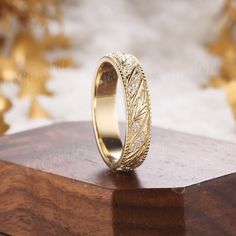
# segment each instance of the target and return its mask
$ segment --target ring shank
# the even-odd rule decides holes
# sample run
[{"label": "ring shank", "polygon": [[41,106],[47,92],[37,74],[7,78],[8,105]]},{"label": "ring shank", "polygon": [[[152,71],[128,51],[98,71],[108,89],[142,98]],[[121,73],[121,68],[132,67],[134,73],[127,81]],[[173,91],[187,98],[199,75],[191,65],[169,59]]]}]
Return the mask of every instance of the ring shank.
[{"label": "ring shank", "polygon": [[[93,122],[97,145],[105,163],[113,170],[118,171],[131,171],[141,165],[146,158],[150,143],[151,135],[151,121],[150,100],[144,73],[138,60],[130,54],[115,52],[101,58],[96,71],[96,75],[93,90],[93,102],[92,106],[93,110]],[[120,87],[123,92],[126,119],[125,126],[119,126],[117,114],[117,105],[119,108],[120,96]],[[120,131],[122,132],[122,138],[121,140]]]},{"label": "ring shank", "polygon": [[100,151],[104,158],[107,163],[115,163],[119,160],[122,155],[123,149],[123,145],[121,140],[116,108],[116,93],[117,89],[118,75],[114,67],[111,63],[107,62],[103,62],[99,67],[96,74],[94,93],[94,118],[96,130],[95,129],[96,134],[99,144]]}]

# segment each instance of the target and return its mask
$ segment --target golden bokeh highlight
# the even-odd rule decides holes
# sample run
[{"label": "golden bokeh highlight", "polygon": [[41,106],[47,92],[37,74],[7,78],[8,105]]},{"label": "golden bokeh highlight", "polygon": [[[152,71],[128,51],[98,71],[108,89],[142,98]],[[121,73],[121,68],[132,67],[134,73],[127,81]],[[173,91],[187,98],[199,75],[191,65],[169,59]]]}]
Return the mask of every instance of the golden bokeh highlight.
[{"label": "golden bokeh highlight", "polygon": [[210,78],[210,86],[217,88],[224,88],[230,105],[235,118],[236,118],[236,40],[235,36],[236,22],[236,7],[235,3],[231,0],[227,0],[224,8],[222,12],[222,16],[224,19],[223,25],[221,27],[217,39],[208,45],[208,49],[212,54],[217,56],[221,59],[221,63],[218,74]]},{"label": "golden bokeh highlight", "polygon": [[[47,84],[51,77],[51,67],[62,68],[74,67],[77,65],[71,57],[63,58],[57,58],[50,63],[45,55],[56,50],[67,49],[71,46],[71,40],[63,33],[62,26],[62,17],[60,0],[43,0],[39,1],[33,0],[13,0],[15,1],[2,0],[0,3],[0,24],[3,32],[0,36],[0,135],[5,133],[9,127],[4,118],[5,113],[12,108],[12,103],[5,95],[1,88],[3,84],[14,83],[19,87],[18,99],[30,99],[30,105],[28,115],[29,119],[42,119],[52,117],[48,114],[51,112],[45,110],[38,100],[38,96],[53,96],[53,91],[48,89]],[[61,30],[56,34],[51,34],[49,24],[52,21],[56,22]],[[12,22],[18,26],[16,30],[12,31]],[[42,33],[36,36],[35,29],[40,29]],[[11,34],[11,40],[8,39]]]}]

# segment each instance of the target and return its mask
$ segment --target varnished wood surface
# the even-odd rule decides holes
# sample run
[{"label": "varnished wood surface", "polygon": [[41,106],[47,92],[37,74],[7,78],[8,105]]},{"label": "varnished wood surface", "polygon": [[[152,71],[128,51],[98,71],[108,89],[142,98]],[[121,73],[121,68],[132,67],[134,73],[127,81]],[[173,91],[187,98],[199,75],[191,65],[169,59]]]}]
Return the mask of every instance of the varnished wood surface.
[{"label": "varnished wood surface", "polygon": [[236,144],[229,143],[167,130],[153,127],[151,147],[146,160],[135,172],[131,174],[133,176],[116,174],[112,173],[105,165],[97,149],[94,136],[91,122],[72,122],[70,123],[63,123],[47,127],[37,129],[0,138],[0,160],[18,164],[30,167],[88,183],[95,185],[114,189],[127,188],[159,188],[184,187],[223,175],[236,172]]},{"label": "varnished wood surface", "polygon": [[[155,147],[155,142],[159,142],[159,148],[169,144],[165,158],[178,158],[181,152],[186,158],[191,154],[200,158],[233,155],[236,150],[235,145],[160,129],[154,130],[154,138],[153,147],[146,164],[135,172],[128,174],[118,174],[110,172],[104,164],[95,147],[89,123],[64,123],[6,137],[0,140],[0,232],[10,235],[23,236],[49,235],[116,236],[146,236],[199,236],[230,236],[236,235],[235,217],[236,213],[236,177],[235,173],[193,185],[179,186],[190,181],[183,182],[181,178],[175,182],[162,178],[162,183],[159,182],[158,164],[158,146]],[[216,155],[213,146],[217,143],[217,151]],[[190,149],[197,145],[198,149]],[[170,178],[176,176],[168,174]],[[173,183],[177,186],[168,185]]]}]

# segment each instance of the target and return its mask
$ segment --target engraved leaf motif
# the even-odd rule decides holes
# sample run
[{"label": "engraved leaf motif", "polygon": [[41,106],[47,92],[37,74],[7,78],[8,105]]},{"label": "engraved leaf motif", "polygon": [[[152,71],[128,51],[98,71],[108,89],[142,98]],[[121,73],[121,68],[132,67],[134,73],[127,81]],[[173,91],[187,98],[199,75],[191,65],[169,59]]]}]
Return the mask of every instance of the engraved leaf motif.
[{"label": "engraved leaf motif", "polygon": [[146,92],[142,89],[137,92],[140,94],[136,95],[131,104],[132,107],[131,112],[132,110],[131,114],[132,120],[133,122],[137,121],[141,121],[143,120],[145,115],[147,111],[146,100],[147,102],[147,96]]},{"label": "engraved leaf motif", "polygon": [[126,141],[125,152],[124,157],[121,164],[121,169],[132,169],[140,165],[144,160],[146,156],[150,141],[150,122],[149,101],[149,97],[147,89],[146,81],[141,67],[136,58],[128,54],[120,53],[113,53],[111,56],[115,59],[119,69],[121,73],[122,78],[125,88],[127,98],[128,110],[128,129],[129,129]]}]

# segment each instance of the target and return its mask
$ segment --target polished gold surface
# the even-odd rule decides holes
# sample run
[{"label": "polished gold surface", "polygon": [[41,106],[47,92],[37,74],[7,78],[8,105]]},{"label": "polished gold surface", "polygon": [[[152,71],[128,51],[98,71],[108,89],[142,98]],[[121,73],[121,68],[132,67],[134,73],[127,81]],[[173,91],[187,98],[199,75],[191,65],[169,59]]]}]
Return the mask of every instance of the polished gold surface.
[{"label": "polished gold surface", "polygon": [[[133,55],[118,53],[113,53],[102,58],[99,63],[96,73],[93,95],[93,118],[95,134],[99,150],[105,162],[111,169],[119,171],[127,171],[132,170],[142,164],[146,157],[149,148],[151,135],[151,121],[150,100],[147,87],[147,83],[141,66],[137,59]],[[125,99],[126,119],[126,133],[124,141],[121,140],[116,108],[117,88],[118,79],[121,82]]]}]

